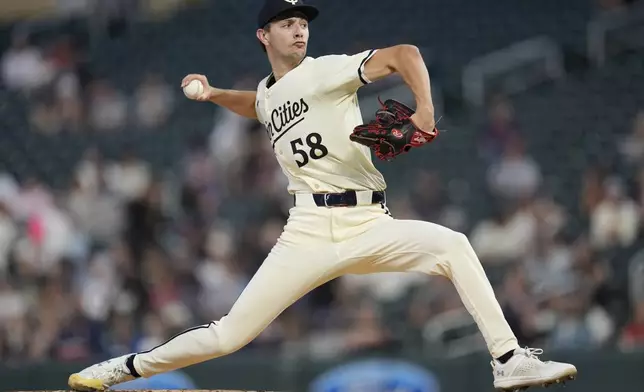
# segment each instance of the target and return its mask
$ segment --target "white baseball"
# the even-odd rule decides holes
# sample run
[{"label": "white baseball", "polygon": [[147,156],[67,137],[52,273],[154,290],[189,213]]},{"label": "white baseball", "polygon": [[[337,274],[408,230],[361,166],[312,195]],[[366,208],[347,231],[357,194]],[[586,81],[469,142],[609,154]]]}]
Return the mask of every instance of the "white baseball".
[{"label": "white baseball", "polygon": [[183,88],[184,93],[187,97],[192,99],[196,98],[202,94],[203,94],[204,90],[204,86],[203,85],[200,81],[195,79],[196,80],[193,80],[187,85]]}]

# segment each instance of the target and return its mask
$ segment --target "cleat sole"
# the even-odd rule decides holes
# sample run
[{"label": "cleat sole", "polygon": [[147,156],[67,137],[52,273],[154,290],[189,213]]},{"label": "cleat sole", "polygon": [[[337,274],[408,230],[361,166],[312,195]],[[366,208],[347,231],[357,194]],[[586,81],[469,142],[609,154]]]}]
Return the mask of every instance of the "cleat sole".
[{"label": "cleat sole", "polygon": [[82,392],[86,392],[105,391],[102,381],[95,379],[88,379],[83,377],[78,374],[72,374],[68,380],[68,384],[71,389],[77,391]]},{"label": "cleat sole", "polygon": [[569,373],[560,375],[552,379],[544,381],[542,380],[530,382],[529,380],[526,384],[512,387],[513,388],[502,387],[498,387],[494,389],[500,392],[522,392],[526,390],[531,387],[542,387],[547,388],[553,385],[560,385],[566,387],[565,382],[575,380],[577,377],[577,370],[575,369]]}]

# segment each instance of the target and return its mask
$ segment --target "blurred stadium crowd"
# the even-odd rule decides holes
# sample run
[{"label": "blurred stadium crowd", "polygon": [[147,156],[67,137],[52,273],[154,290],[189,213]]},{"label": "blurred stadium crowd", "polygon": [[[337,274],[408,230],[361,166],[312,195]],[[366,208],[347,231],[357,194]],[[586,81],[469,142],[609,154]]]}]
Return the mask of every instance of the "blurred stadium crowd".
[{"label": "blurred stadium crowd", "polygon": [[[279,236],[292,202],[261,125],[214,107],[215,121],[208,120],[209,134],[191,138],[170,175],[124,144],[116,154],[104,154],[99,144],[85,149],[73,165],[67,182],[51,182],[49,177],[19,175],[6,162],[0,168],[0,357],[4,363],[53,359],[63,361],[116,355],[151,348],[180,330],[225,315]],[[392,190],[389,206],[394,217],[429,220],[467,233],[486,269],[512,325],[523,344],[547,348],[588,350],[615,347],[623,350],[644,349],[644,103],[623,129],[615,130],[614,146],[603,146],[617,153],[609,165],[589,163],[573,182],[578,184],[573,204],[560,202],[549,192],[543,166],[553,164],[533,155],[511,98],[500,95],[490,101],[476,133],[476,151],[483,168],[485,195],[479,195],[486,214],[475,214],[460,200],[467,188],[446,176],[439,165],[410,167],[414,181]],[[294,305],[245,350],[278,350],[285,355],[305,353],[321,357],[377,350],[405,350],[456,356],[485,350],[481,337],[448,280],[408,274],[384,274],[368,276],[346,276],[315,291]],[[164,128],[175,120],[181,95],[177,81],[168,81],[160,73],[148,72],[129,92],[93,73],[84,52],[89,38],[73,29],[38,41],[29,29],[13,28],[1,55],[3,100],[19,99],[25,127],[18,130],[56,137],[75,133],[102,140],[134,129],[163,136]],[[109,34],[117,35],[128,21],[117,18],[108,23]],[[252,88],[261,74],[238,80],[238,87]],[[40,156],[55,155],[57,151],[26,151],[37,165]]]}]

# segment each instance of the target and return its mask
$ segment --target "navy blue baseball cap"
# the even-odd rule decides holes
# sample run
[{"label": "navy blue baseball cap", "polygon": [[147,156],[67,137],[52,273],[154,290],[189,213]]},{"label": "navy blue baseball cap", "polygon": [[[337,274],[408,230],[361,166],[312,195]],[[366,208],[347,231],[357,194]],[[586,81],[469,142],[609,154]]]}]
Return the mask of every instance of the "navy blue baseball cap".
[{"label": "navy blue baseball cap", "polygon": [[317,8],[311,5],[307,5],[301,0],[265,0],[264,5],[260,11],[257,20],[258,28],[262,28],[285,13],[289,12],[300,12],[305,15],[309,22],[316,18],[319,12]]}]

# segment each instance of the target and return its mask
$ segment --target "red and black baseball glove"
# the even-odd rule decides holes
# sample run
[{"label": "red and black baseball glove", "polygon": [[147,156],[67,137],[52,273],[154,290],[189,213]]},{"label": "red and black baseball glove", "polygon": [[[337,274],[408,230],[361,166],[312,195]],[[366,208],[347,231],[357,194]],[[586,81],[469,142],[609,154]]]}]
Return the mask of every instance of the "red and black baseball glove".
[{"label": "red and black baseball glove", "polygon": [[415,112],[410,108],[400,102],[393,99],[388,99],[384,103],[378,99],[382,107],[376,112],[376,119],[366,124],[360,125],[356,127],[350,136],[350,140],[371,148],[379,159],[390,161],[400,154],[408,152],[413,147],[419,147],[434,140],[438,136],[439,132],[436,128],[431,132],[422,131],[414,125],[410,118]]}]

